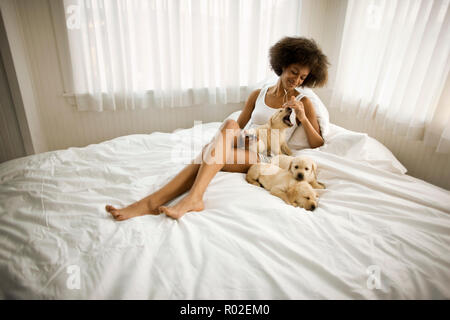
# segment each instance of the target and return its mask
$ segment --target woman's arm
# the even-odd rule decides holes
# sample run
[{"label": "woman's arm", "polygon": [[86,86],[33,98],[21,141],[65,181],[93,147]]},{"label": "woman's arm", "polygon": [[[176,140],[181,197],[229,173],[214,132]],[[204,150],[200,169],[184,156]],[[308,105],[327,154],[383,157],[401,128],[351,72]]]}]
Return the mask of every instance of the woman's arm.
[{"label": "woman's arm", "polygon": [[295,101],[295,97],[291,97],[291,100],[285,105],[292,107],[296,112],[296,116],[297,124],[303,126],[307,137],[308,142],[311,148],[316,148],[321,146],[325,143],[321,135],[320,129],[314,107],[311,101],[306,97],[302,98],[301,101]]},{"label": "woman's arm", "polygon": [[306,97],[304,97],[301,102],[303,103],[305,113],[305,117],[301,118],[297,113],[297,120],[300,121],[304,128],[309,144],[313,148],[321,147],[324,143],[321,133],[314,107],[311,101]]},{"label": "woman's arm", "polygon": [[249,96],[243,109],[237,121],[237,124],[238,122],[240,128],[243,129],[246,125],[250,119],[255,106],[255,103],[258,96],[260,92],[260,89],[253,91]]}]

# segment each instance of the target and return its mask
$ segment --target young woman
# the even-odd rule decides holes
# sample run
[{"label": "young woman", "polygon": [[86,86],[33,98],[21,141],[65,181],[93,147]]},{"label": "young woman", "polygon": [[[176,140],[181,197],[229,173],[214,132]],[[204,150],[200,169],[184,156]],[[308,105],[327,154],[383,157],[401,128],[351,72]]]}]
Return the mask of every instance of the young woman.
[{"label": "young woman", "polygon": [[[323,86],[327,80],[328,59],[313,40],[302,38],[286,37],[277,42],[270,50],[270,65],[279,78],[275,85],[256,90],[250,94],[237,121],[227,120],[223,123],[214,139],[203,148],[202,155],[206,150],[209,157],[202,156],[200,161],[194,161],[188,165],[168,183],[160,189],[146,197],[122,209],[118,209],[108,204],[105,209],[117,220],[123,220],[142,215],[163,213],[172,218],[177,219],[190,211],[200,211],[204,209],[203,196],[206,189],[212,179],[218,171],[246,173],[251,165],[257,162],[266,160],[260,155],[251,151],[237,147],[237,142],[242,130],[251,119],[251,125],[258,125],[266,123],[272,114],[280,108],[290,107],[295,111],[296,121],[295,130],[304,130],[310,147],[314,148],[322,146],[324,142],[312,103],[298,91],[296,87],[314,87]],[[167,202],[189,190],[188,194],[173,206],[162,206]],[[286,134],[286,140],[291,135]]]}]

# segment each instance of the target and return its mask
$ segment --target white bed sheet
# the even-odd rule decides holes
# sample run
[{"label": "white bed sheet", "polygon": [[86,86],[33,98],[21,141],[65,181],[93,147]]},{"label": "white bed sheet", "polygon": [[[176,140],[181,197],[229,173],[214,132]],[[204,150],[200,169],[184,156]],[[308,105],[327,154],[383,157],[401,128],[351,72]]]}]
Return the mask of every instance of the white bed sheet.
[{"label": "white bed sheet", "polygon": [[[105,203],[123,207],[155,191],[175,175],[186,164],[167,160],[187,151],[186,160],[197,153],[198,147],[210,140],[221,123],[213,122],[205,125],[171,133],[155,133],[148,135],[130,135],[82,148],[71,148],[13,160],[0,165],[0,298],[41,299],[359,299],[450,299],[450,192],[404,174],[394,173],[384,169],[385,163],[362,156],[367,145],[345,149],[336,142],[317,150],[309,149],[295,152],[313,157],[319,165],[319,180],[328,186],[321,193],[319,206],[313,213],[289,206],[263,189],[246,183],[244,174],[219,172],[208,187],[204,198],[205,211],[189,213],[177,221],[163,216],[144,216],[121,222],[114,221],[104,209]],[[346,136],[344,129],[334,126],[335,133]],[[380,282],[374,281],[378,271]]]}]

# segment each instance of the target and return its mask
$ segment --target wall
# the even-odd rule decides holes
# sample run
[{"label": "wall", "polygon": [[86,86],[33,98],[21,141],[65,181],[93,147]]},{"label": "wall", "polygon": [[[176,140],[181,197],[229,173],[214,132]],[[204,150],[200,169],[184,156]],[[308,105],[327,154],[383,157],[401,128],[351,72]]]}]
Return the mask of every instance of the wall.
[{"label": "wall", "polygon": [[315,39],[328,58],[330,63],[329,72],[329,79],[325,88],[315,89],[316,93],[326,100],[330,97],[335,79],[341,41],[344,24],[345,15],[347,7],[347,0],[303,0],[302,9],[302,13],[300,25],[301,35],[306,37]]},{"label": "wall", "polygon": [[[7,75],[4,66],[4,61],[3,54],[0,54],[0,163],[12,159],[26,155],[23,140],[21,136],[19,125],[17,118],[9,84],[7,79]],[[6,39],[6,36],[3,28],[2,19],[0,19],[0,36],[1,40]]]},{"label": "wall", "polygon": [[24,145],[25,151],[27,155],[48,151],[47,140],[43,129],[39,103],[36,96],[35,80],[31,71],[31,64],[29,54],[29,49],[25,41],[25,36],[23,30],[22,20],[18,11],[15,0],[0,0],[0,11],[4,25],[5,33],[8,39],[0,38],[1,50],[12,98]]}]

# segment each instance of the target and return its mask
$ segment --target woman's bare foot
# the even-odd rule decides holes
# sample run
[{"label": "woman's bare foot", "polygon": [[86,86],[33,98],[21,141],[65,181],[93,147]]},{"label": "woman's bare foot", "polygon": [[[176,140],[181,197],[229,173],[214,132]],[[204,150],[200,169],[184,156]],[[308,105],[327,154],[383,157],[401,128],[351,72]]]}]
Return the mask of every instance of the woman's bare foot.
[{"label": "woman's bare foot", "polygon": [[141,200],[141,201],[134,203],[127,207],[122,209],[117,209],[110,205],[106,205],[105,209],[115,218],[113,219],[120,221],[139,216],[150,214],[156,215],[160,214],[159,210],[154,206],[151,205],[150,201]]},{"label": "woman's bare foot", "polygon": [[164,206],[159,207],[160,212],[165,214],[170,217],[174,219],[178,219],[182,217],[186,213],[190,211],[201,211],[205,208],[203,202],[201,198],[197,198],[189,194],[173,206],[168,207]]}]

